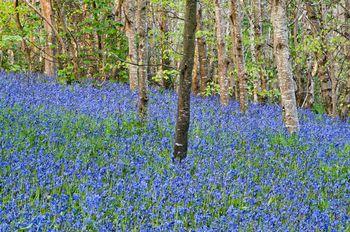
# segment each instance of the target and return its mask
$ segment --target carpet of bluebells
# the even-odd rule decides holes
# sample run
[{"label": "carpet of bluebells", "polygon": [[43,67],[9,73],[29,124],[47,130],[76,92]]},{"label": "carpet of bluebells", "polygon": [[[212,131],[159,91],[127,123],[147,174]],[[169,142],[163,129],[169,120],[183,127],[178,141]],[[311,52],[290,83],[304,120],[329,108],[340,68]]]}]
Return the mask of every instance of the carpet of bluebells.
[{"label": "carpet of bluebells", "polygon": [[54,79],[41,77],[37,75],[11,74],[0,72],[0,231],[232,231],[350,231],[350,123],[315,114],[310,111],[300,111],[301,129],[299,136],[288,136],[282,122],[280,108],[275,105],[251,105],[246,115],[239,113],[238,103],[233,102],[226,108],[221,107],[216,97],[205,99],[193,97],[192,103],[189,156],[183,163],[173,163],[171,157],[176,107],[176,95],[169,91],[150,90],[150,100],[148,121],[142,124],[135,113],[137,109],[137,94],[129,91],[127,85],[108,83],[100,88],[95,88],[88,83],[66,86],[58,84]]}]

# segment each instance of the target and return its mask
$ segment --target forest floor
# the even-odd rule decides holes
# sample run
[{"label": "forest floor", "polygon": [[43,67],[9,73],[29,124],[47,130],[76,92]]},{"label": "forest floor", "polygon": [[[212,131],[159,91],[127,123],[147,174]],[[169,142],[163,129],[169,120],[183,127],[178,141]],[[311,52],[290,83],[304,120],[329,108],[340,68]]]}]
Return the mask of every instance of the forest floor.
[{"label": "forest floor", "polygon": [[232,101],[226,109],[221,107],[216,97],[205,99],[192,97],[192,106],[189,155],[181,164],[174,164],[171,159],[176,107],[176,95],[170,91],[159,92],[151,89],[148,121],[144,123],[139,122],[135,113],[137,109],[137,95],[128,90],[128,86],[110,83],[99,89],[87,85],[62,86],[52,79],[44,79],[33,76],[29,79],[23,75],[0,73],[0,231],[22,230],[27,231],[146,231],[314,231],[350,230],[350,124],[305,110],[300,110],[301,130],[299,136],[288,136],[283,126],[280,107],[271,105],[251,105],[246,115],[239,113],[238,103]]}]

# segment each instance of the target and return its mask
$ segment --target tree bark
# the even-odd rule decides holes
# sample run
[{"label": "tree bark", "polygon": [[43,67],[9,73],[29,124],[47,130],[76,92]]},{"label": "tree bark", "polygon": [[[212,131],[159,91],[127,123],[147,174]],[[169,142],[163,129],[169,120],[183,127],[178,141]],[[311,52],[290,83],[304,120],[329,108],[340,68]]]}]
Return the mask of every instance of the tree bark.
[{"label": "tree bark", "polygon": [[45,53],[44,58],[45,56],[44,63],[44,73],[49,76],[51,76],[55,75],[54,51],[53,47],[54,39],[53,28],[50,26],[53,25],[52,21],[52,17],[53,13],[52,12],[52,8],[50,0],[40,0],[40,2],[42,10],[42,14],[46,19],[48,21],[44,21],[44,25],[47,36],[46,40]]},{"label": "tree bark", "polygon": [[[200,83],[200,93],[203,97],[204,96],[207,88],[208,79],[207,62],[207,47],[205,37],[202,35],[197,38],[198,53],[199,63]],[[203,30],[202,19],[202,10],[201,6],[198,7],[197,16],[197,31],[201,31]]]},{"label": "tree bark", "polygon": [[274,51],[278,74],[278,78],[282,99],[282,104],[284,120],[287,128],[290,133],[295,133],[299,131],[299,122],[296,102],[295,89],[295,84],[293,80],[291,63],[290,60],[290,54],[288,42],[288,29],[286,11],[286,0],[273,0],[272,3],[271,17],[274,31]]},{"label": "tree bark", "polygon": [[131,90],[134,91],[137,89],[138,85],[138,67],[132,64],[136,64],[138,60],[137,56],[138,50],[137,52],[136,37],[136,32],[135,24],[133,21],[136,15],[136,11],[135,7],[131,2],[131,0],[126,0],[128,1],[125,1],[124,9],[125,17],[125,30],[126,36],[128,39],[128,58],[131,64],[130,63],[128,67],[129,77],[129,85]]},{"label": "tree bark", "polygon": [[258,67],[258,72],[260,76],[260,84],[261,92],[263,93],[259,98],[260,101],[264,102],[267,100],[265,95],[267,91],[267,79],[263,70],[264,69],[263,52],[263,44],[262,40],[263,30],[262,21],[263,23],[262,9],[262,5],[261,0],[253,0],[253,9],[254,25],[255,37],[256,55],[256,59]]},{"label": "tree bark", "polygon": [[198,43],[196,43],[195,46],[194,64],[193,70],[192,85],[192,91],[194,95],[197,95],[199,92],[199,79],[198,72],[199,62],[198,47]]},{"label": "tree bark", "polygon": [[138,43],[138,79],[139,95],[138,93],[139,101],[139,114],[141,118],[145,118],[147,115],[147,106],[148,100],[147,91],[148,87],[147,78],[148,54],[148,47],[147,40],[148,32],[147,15],[147,11],[149,3],[149,0],[138,0],[137,4],[137,15],[136,19],[137,21]]},{"label": "tree bark", "polygon": [[168,21],[165,7],[162,6],[160,13],[160,29],[161,33],[160,37],[161,55],[161,60],[160,73],[162,85],[165,88],[170,88],[171,84],[171,80],[170,79],[165,72],[169,70],[169,67],[171,63],[168,50],[167,50],[169,46],[169,34]]},{"label": "tree bark", "polygon": [[226,53],[225,48],[225,42],[224,38],[222,17],[221,4],[221,0],[215,0],[215,12],[216,34],[217,39],[218,61],[218,73],[219,77],[220,93],[220,100],[221,104],[225,106],[228,105],[229,99],[228,89],[229,87],[229,82],[227,74],[228,64],[229,64]]},{"label": "tree bark", "polygon": [[191,83],[191,77],[193,69],[195,46],[196,17],[197,0],[186,0],[185,11],[185,26],[183,38],[183,49],[184,49],[180,72],[180,77],[178,101],[178,106],[176,128],[175,134],[174,155],[173,153],[174,159],[179,160],[185,159],[187,155],[188,145],[188,132],[190,121],[190,105]]},{"label": "tree bark", "polygon": [[241,112],[245,112],[247,108],[248,103],[247,100],[247,80],[244,62],[243,46],[242,42],[241,21],[241,17],[239,13],[240,11],[239,6],[239,2],[236,0],[231,0],[231,20],[233,27],[233,34],[234,36],[233,41],[233,45],[234,53],[236,57],[236,64],[239,86],[239,96],[240,108]]},{"label": "tree bark", "polygon": [[255,17],[254,10],[255,3],[253,3],[250,7],[254,8],[253,9],[249,11],[249,17],[250,29],[249,33],[250,37],[250,42],[251,60],[252,64],[253,62],[254,67],[252,71],[253,85],[254,85],[253,92],[253,100],[256,104],[259,101],[258,94],[260,91],[259,74],[258,69],[259,71],[259,66],[257,60],[257,47],[256,43],[257,39],[256,37],[255,28],[257,25],[257,21]]},{"label": "tree bark", "polygon": [[[348,73],[347,79],[343,85],[343,89],[342,93],[340,97],[340,106],[339,115],[341,119],[346,120],[350,117],[350,77]],[[350,33],[349,31],[350,19],[350,0],[344,0],[345,9],[347,9],[345,13],[344,14],[344,25],[345,25],[344,29],[344,33],[348,35],[349,37]],[[348,42],[344,47],[344,54],[345,58],[349,63],[350,57],[350,45]],[[346,64],[349,65],[349,64],[350,63]],[[349,68],[349,66],[346,67]]]}]

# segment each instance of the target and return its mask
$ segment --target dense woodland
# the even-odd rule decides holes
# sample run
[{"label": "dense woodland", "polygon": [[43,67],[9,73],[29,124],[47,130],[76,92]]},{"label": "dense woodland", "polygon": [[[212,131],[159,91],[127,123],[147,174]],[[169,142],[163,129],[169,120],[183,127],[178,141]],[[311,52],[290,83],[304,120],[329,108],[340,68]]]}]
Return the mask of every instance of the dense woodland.
[{"label": "dense woodland", "polygon": [[[231,98],[239,100],[243,112],[247,102],[267,102],[280,103],[281,95],[278,84],[286,84],[278,80],[278,72],[284,72],[293,83],[288,88],[294,88],[297,107],[311,108],[320,113],[345,117],[349,111],[350,80],[349,75],[349,14],[350,4],[348,0],[330,1],[301,0],[279,1],[252,0],[242,1],[215,0],[200,0],[192,13],[196,15],[195,53],[192,83],[192,94],[205,96],[219,94],[221,103],[225,106]],[[0,4],[0,68],[11,71],[20,71],[43,72],[48,75],[56,75],[68,83],[92,77],[101,83],[105,80],[113,80],[130,83],[131,90],[139,88],[147,94],[147,84],[167,88],[178,89],[180,66],[183,55],[183,30],[185,22],[185,10],[189,10],[183,0],[146,0],[142,1],[126,0],[86,0],[82,1],[52,0],[18,0],[12,1],[2,0]],[[273,56],[286,56],[289,67],[285,70],[279,70],[283,62]],[[279,39],[277,33],[282,33],[283,44],[274,46],[274,42]],[[282,27],[273,24],[277,21],[282,21]]]}]

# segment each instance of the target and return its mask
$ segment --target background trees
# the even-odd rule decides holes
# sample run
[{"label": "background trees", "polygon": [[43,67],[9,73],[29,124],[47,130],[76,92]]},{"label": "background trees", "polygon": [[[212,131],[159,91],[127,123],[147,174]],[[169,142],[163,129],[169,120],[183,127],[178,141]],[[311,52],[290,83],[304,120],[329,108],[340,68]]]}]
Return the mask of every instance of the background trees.
[{"label": "background trees", "polygon": [[[130,83],[130,88],[136,90],[141,79],[161,88],[178,88],[180,65],[183,55],[182,33],[184,26],[185,5],[183,0],[149,0],[146,14],[141,27],[137,24],[138,1],[122,0],[20,0],[16,1],[4,0],[0,2],[0,68],[10,71],[26,71],[43,72],[49,75],[57,74],[62,82],[80,81],[86,77],[92,77],[97,82],[102,82],[107,79]],[[277,72],[278,68],[273,55],[273,27],[270,15],[272,4],[265,0],[238,1],[224,0],[199,0],[197,13],[196,52],[194,78],[192,86],[193,93],[206,96],[219,94],[224,105],[232,98],[240,100],[243,111],[247,101],[280,103],[281,96]],[[298,107],[310,108],[316,112],[345,117],[349,111],[349,4],[349,0],[325,1],[309,1],[291,0],[285,10],[287,41],[290,51],[290,68],[295,85],[296,101]],[[142,30],[146,30],[147,49],[139,54],[139,45],[144,41],[138,37]],[[233,14],[236,6],[240,8],[239,14]]]}]

